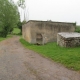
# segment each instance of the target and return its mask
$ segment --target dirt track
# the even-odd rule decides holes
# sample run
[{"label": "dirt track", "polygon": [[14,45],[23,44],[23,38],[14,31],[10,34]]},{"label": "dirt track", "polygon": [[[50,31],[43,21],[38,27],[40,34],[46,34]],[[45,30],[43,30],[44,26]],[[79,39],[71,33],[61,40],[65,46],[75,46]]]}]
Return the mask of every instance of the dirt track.
[{"label": "dirt track", "polygon": [[0,42],[0,80],[80,80],[80,73],[70,70],[67,69],[61,65],[49,60],[45,58],[44,58],[38,54],[30,50],[26,49],[21,45],[19,41],[19,37],[16,37],[15,35],[15,37],[8,39],[4,41]]}]

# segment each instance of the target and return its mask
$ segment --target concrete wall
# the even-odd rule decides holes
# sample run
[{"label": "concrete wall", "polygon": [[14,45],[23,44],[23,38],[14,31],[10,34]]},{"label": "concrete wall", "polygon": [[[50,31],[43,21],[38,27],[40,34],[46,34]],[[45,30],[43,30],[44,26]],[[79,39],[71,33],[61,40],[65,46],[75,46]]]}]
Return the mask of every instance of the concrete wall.
[{"label": "concrete wall", "polygon": [[30,27],[30,23],[26,23],[28,24],[24,24],[22,27],[22,37],[27,41],[30,43],[31,43],[31,32]]},{"label": "concrete wall", "polygon": [[[23,32],[24,35],[26,33],[27,36],[25,36],[25,38],[28,42],[33,43],[35,44],[36,43],[36,38],[38,37],[36,36],[37,34],[41,34],[43,38],[42,43],[53,42],[53,41],[57,41],[57,34],[58,32],[74,32],[75,31],[75,27],[73,23],[61,23],[61,22],[51,22],[51,21],[30,21],[26,24],[26,28],[25,31]],[[24,33],[24,32],[26,32]],[[29,37],[27,38],[27,37]],[[29,39],[28,39],[29,38]]]}]

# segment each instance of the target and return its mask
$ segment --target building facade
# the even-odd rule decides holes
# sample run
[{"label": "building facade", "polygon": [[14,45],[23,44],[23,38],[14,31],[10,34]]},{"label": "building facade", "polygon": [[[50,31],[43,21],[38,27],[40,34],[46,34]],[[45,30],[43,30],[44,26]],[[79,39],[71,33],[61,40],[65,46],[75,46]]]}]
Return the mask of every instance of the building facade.
[{"label": "building facade", "polygon": [[62,32],[74,32],[75,30],[75,28],[76,24],[74,23],[58,22],[46,21],[37,21],[31,20],[29,21],[25,24],[22,26],[22,34],[24,39],[30,43],[35,44],[44,44],[48,42],[50,42],[57,41],[57,33]]}]

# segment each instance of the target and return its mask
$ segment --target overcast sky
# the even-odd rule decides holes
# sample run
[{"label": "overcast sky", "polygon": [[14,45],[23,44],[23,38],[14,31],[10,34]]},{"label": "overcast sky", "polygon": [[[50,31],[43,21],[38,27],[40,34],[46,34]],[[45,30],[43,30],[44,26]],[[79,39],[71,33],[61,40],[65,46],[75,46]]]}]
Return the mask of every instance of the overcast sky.
[{"label": "overcast sky", "polygon": [[32,20],[49,20],[63,22],[78,22],[76,23],[80,25],[80,0],[26,0],[27,11],[26,9],[27,13],[27,17],[28,15],[27,19]]}]

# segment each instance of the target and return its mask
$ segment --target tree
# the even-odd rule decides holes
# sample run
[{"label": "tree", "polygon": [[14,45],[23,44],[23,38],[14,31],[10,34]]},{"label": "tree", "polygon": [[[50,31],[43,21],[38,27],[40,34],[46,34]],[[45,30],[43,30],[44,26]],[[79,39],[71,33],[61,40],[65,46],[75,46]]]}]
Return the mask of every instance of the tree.
[{"label": "tree", "polygon": [[[23,10],[24,16],[24,20],[22,21],[26,21],[26,16],[25,15],[26,9],[25,0],[18,0],[17,5],[18,3],[18,7],[19,7]],[[20,12],[22,16],[22,11],[20,11]]]},{"label": "tree", "polygon": [[19,8],[20,6],[23,10],[25,7],[25,0],[18,0],[18,3],[17,1]]},{"label": "tree", "polygon": [[19,33],[22,34],[22,25],[26,24],[26,21],[20,22],[22,21],[18,22],[18,24],[17,25],[21,32]]},{"label": "tree", "polygon": [[20,35],[22,32],[22,22],[20,20],[17,25],[20,30]]},{"label": "tree", "polygon": [[17,25],[17,24],[20,20],[20,18],[17,6],[15,4],[12,0],[0,0],[0,36],[5,37],[6,37],[9,32],[13,30],[14,26]]}]

